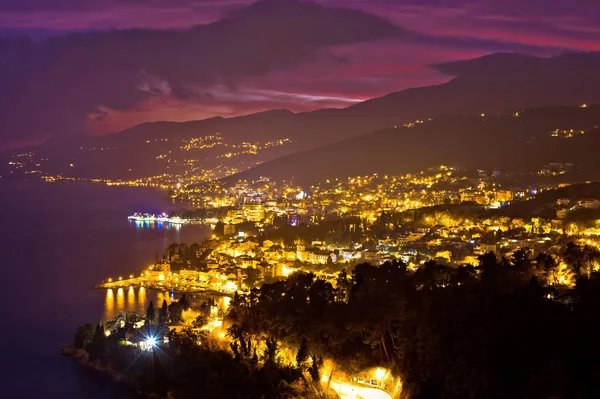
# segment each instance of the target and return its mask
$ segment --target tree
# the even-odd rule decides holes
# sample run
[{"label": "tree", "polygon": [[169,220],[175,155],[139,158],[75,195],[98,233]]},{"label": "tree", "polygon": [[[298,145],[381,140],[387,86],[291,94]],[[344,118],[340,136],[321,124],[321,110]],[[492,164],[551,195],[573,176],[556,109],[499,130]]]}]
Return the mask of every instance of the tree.
[{"label": "tree", "polygon": [[536,267],[538,274],[542,277],[544,281],[553,284],[557,284],[557,274],[558,264],[552,255],[548,255],[544,253],[540,253],[536,258]]},{"label": "tree", "polygon": [[188,250],[188,245],[185,243],[181,243],[178,248],[178,254],[180,257],[181,258],[186,258],[186,257]]},{"label": "tree", "polygon": [[313,308],[317,308],[320,310],[324,310],[330,303],[334,301],[334,291],[332,286],[330,283],[320,279],[316,279],[313,283],[308,290],[308,294],[310,303]]},{"label": "tree", "polygon": [[349,296],[350,291],[352,287],[352,282],[348,278],[346,270],[342,269],[339,274],[337,278],[336,285],[336,299],[339,301],[347,301]]},{"label": "tree", "polygon": [[260,276],[260,271],[257,269],[253,267],[247,267],[249,268],[245,269],[246,273],[246,278],[244,282],[245,283],[247,287],[253,287],[255,283],[259,280]]},{"label": "tree", "polygon": [[458,286],[464,284],[473,279],[476,273],[474,267],[471,265],[463,265],[455,269],[451,279],[451,284]]},{"label": "tree", "polygon": [[224,226],[225,226],[223,222],[219,220],[216,224],[214,229],[213,230],[213,234],[218,237],[223,237],[224,235]]},{"label": "tree", "polygon": [[177,303],[179,304],[182,309],[187,311],[190,307],[190,305],[188,297],[186,295],[184,293]]},{"label": "tree", "polygon": [[312,361],[308,369],[310,375],[312,379],[316,382],[320,381],[320,376],[321,368],[323,364],[323,358],[322,358],[315,354],[314,353],[311,357]]},{"label": "tree", "polygon": [[233,297],[231,304],[232,308],[233,308],[236,310],[238,310],[239,306],[241,306],[241,301],[240,296],[238,291],[236,290]]},{"label": "tree", "polygon": [[75,336],[74,347],[79,349],[86,348],[87,345],[92,342],[95,334],[95,328],[90,324],[86,324],[79,327]]},{"label": "tree", "polygon": [[309,357],[309,353],[307,341],[306,337],[304,337],[301,342],[296,355],[296,362],[297,366],[301,369],[305,369],[307,366],[307,362]]},{"label": "tree", "polygon": [[231,302],[229,309],[226,316],[228,320],[232,321],[233,322],[237,322],[238,318],[238,315],[240,311],[241,303],[240,295],[239,295],[238,291],[236,291]]},{"label": "tree", "polygon": [[208,322],[208,318],[204,315],[200,314],[202,315],[198,315],[192,324],[194,328],[200,328],[204,326]]},{"label": "tree", "polygon": [[169,323],[170,319],[170,313],[168,307],[167,301],[163,300],[162,306],[159,310],[158,315],[159,323],[164,325]]},{"label": "tree", "polygon": [[499,262],[494,252],[488,252],[478,257],[479,263],[479,268],[481,271],[481,275],[482,281],[493,284],[499,283],[502,278],[504,274],[506,264],[503,262]]},{"label": "tree", "polygon": [[531,262],[529,256],[529,250],[521,248],[514,252],[512,257],[513,263],[516,268],[521,271],[528,271],[531,266]]},{"label": "tree", "polygon": [[198,259],[200,255],[200,245],[196,243],[192,243],[194,244],[190,245],[188,253],[188,259],[194,261]]},{"label": "tree", "polygon": [[600,259],[600,252],[596,249],[588,245],[582,246],[569,242],[567,245],[563,254],[563,259],[576,276],[583,276],[590,277],[593,271],[595,263]]},{"label": "tree", "polygon": [[227,336],[231,337],[232,341],[234,341],[229,344],[236,359],[249,358],[253,352],[253,345],[248,333],[238,324],[234,324],[227,329]]},{"label": "tree", "polygon": [[179,249],[179,244],[175,243],[173,243],[167,247],[166,252],[167,257],[170,263],[172,256],[173,256],[178,253]]},{"label": "tree", "polygon": [[152,301],[150,301],[146,314],[146,318],[150,324],[154,322],[156,318],[156,311],[155,309]]},{"label": "tree", "polygon": [[106,344],[105,346],[106,337],[104,332],[104,328],[101,324],[97,324],[95,332],[89,347],[90,360],[98,360],[104,363],[106,352]]},{"label": "tree", "polygon": [[264,356],[267,362],[276,362],[277,355],[279,351],[277,340],[274,338],[267,338],[265,345],[266,347],[264,351]]}]

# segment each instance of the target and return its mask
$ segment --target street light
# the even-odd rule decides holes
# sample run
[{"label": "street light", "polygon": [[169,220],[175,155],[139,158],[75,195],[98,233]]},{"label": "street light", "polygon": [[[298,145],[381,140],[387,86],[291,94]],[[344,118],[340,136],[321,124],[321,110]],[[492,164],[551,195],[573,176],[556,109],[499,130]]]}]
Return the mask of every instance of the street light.
[{"label": "street light", "polygon": [[384,379],[387,373],[387,370],[382,368],[377,368],[374,373],[375,378],[380,381]]}]

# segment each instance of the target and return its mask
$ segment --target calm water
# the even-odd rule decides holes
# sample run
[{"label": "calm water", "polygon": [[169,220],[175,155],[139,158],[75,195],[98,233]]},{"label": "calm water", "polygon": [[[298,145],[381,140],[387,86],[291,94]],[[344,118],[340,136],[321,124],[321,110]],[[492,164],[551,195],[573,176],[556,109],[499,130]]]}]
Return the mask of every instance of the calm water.
[{"label": "calm water", "polygon": [[3,366],[0,375],[2,397],[13,398],[121,398],[128,397],[119,388],[82,369],[71,359],[59,355],[60,347],[71,342],[78,325],[92,323],[123,310],[143,310],[150,300],[157,300],[155,292],[124,291],[110,296],[104,291],[90,288],[107,277],[137,273],[173,242],[200,243],[210,232],[207,227],[194,225],[177,228],[142,226],[127,222],[126,216],[136,211],[167,212],[183,207],[165,200],[164,194],[154,190],[68,183],[51,184],[36,182],[0,182],[0,201],[3,225],[0,248],[1,264],[0,341]]}]

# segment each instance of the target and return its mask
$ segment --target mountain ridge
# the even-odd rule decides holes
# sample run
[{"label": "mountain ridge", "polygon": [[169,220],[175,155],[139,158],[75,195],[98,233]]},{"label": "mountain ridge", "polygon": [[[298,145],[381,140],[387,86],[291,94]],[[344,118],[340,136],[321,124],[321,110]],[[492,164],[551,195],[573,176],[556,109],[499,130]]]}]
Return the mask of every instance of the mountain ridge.
[{"label": "mountain ridge", "polygon": [[[600,103],[600,80],[596,78],[596,71],[600,69],[600,52],[566,54],[548,58],[525,56],[518,53],[491,55],[455,63],[451,67],[459,75],[444,84],[403,90],[340,109],[331,108],[299,113],[278,109],[229,118],[217,117],[198,121],[176,122],[155,122],[136,126],[119,133],[103,136],[85,138],[82,142],[89,146],[114,148],[109,158],[79,154],[80,142],[73,141],[63,145],[42,145],[36,150],[45,158],[61,156],[80,166],[77,172],[82,176],[103,174],[111,178],[127,178],[161,174],[161,167],[154,159],[164,150],[177,151],[178,147],[166,143],[158,147],[142,145],[150,139],[187,139],[220,134],[228,144],[241,145],[246,142],[264,142],[289,139],[293,144],[275,148],[251,163],[265,162],[297,152],[314,149],[377,130],[403,125],[412,121],[439,117],[445,115],[468,115],[506,112],[524,108],[551,106],[578,106],[584,103]],[[51,170],[54,173],[73,172],[62,164]],[[528,66],[503,68],[506,63],[513,65],[529,64]],[[249,166],[245,163],[234,167],[243,170]],[[490,75],[489,70],[498,72]]]},{"label": "mountain ridge", "polygon": [[[493,115],[462,115],[444,116],[412,125],[379,130],[314,149],[287,155],[254,167],[246,171],[223,179],[226,184],[241,180],[256,180],[263,177],[268,177],[274,180],[293,180],[299,184],[313,184],[330,178],[344,178],[357,175],[414,173],[427,168],[443,164],[469,168],[491,168],[498,167],[520,173],[541,170],[547,162],[576,163],[583,172],[600,178],[600,169],[595,166],[595,154],[593,149],[600,145],[600,105],[590,105],[586,107],[540,107]],[[552,136],[556,129],[568,131],[573,130],[570,138]]]}]

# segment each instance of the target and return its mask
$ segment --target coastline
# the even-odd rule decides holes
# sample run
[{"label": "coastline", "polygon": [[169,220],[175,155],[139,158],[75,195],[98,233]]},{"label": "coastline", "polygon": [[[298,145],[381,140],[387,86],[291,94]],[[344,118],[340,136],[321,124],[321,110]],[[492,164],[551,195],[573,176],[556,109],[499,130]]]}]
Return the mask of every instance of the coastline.
[{"label": "coastline", "polygon": [[141,398],[142,396],[141,392],[132,378],[123,373],[119,373],[110,367],[101,365],[99,360],[90,361],[88,352],[82,348],[75,348],[73,345],[69,344],[62,347],[59,352],[61,356],[69,357],[78,363],[81,368],[90,372],[99,378],[105,378],[115,383],[118,388],[130,394],[132,398]]}]

